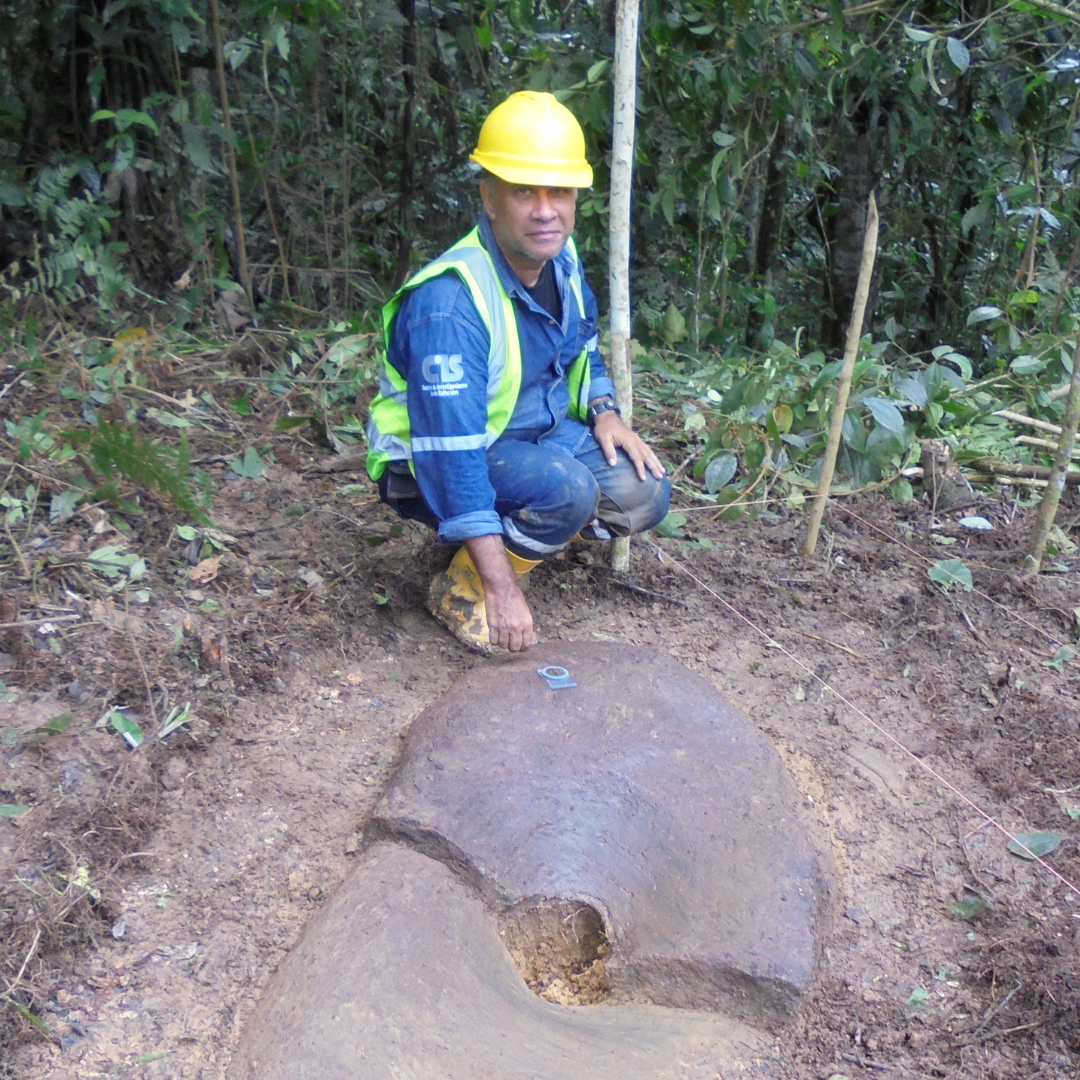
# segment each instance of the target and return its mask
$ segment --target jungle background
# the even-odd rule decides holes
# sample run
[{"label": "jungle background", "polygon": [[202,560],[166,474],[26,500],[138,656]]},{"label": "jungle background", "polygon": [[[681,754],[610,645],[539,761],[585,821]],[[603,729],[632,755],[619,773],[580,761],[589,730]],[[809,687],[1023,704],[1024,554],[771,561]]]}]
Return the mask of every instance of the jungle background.
[{"label": "jungle background", "polygon": [[[0,3],[0,639],[4,861],[0,1025],[42,1075],[135,1075],[157,1058],[119,1049],[96,1069],[79,994],[118,984],[95,967],[106,949],[124,950],[124,896],[161,861],[169,805],[196,767],[222,776],[247,754],[235,720],[261,694],[300,712],[353,693],[374,718],[387,694],[346,661],[364,649],[405,673],[398,719],[372,718],[361,796],[392,767],[400,725],[446,683],[401,658],[415,647],[439,656],[447,677],[470,661],[419,618],[427,579],[443,554],[380,508],[356,461],[382,355],[380,308],[397,286],[475,223],[478,183],[467,159],[489,108],[519,88],[555,91],[583,122],[596,183],[578,197],[577,242],[604,313],[614,4],[589,0],[326,0],[217,4],[182,0]],[[1063,415],[1079,325],[1080,8],[1048,1],[945,3],[644,2],[641,19],[632,262],[636,423],[671,468],[677,505],[651,541],[774,620],[830,602],[838,566],[860,577],[858,609],[886,642],[878,670],[903,679],[962,779],[1014,824],[1060,829],[1059,865],[1076,881],[1076,644],[1079,631],[1076,482],[1070,479],[1041,576],[1015,574]],[[910,1019],[926,1004],[910,986],[889,1006],[847,969],[808,1016],[787,1076],[860,1075],[871,1026],[881,1029],[872,1053],[927,1054],[926,1076],[1069,1076],[1077,1050],[1074,928],[1064,896],[983,868],[910,903],[943,907],[960,928],[985,917],[991,942],[958,976],[975,1021],[912,1040]],[[590,552],[538,573],[557,601],[535,600],[553,632],[572,632],[582,598],[604,635],[672,649],[690,666],[714,666],[700,649],[723,619],[661,562],[619,583]],[[869,193],[880,205],[881,237],[835,488],[865,524],[830,516],[822,565],[783,571],[808,494],[817,481],[855,287]],[[290,928],[346,870],[310,853],[353,834],[345,811],[305,839],[310,857],[276,914]],[[948,447],[980,526],[961,526],[922,491],[917,465],[928,439]],[[222,989],[223,1018],[191,1038],[231,1038],[239,998],[266,977],[285,933]],[[817,614],[805,626],[824,672],[845,633]],[[1005,592],[1031,629],[1024,653],[1014,621],[965,607]],[[958,705],[966,694],[993,717],[980,744]],[[650,604],[656,629],[626,631],[630,602]],[[829,719],[818,743],[794,745],[828,772]],[[303,735],[299,757],[313,769],[319,741]],[[955,620],[974,644],[954,655]],[[219,1076],[202,1058],[182,1075]],[[268,869],[258,903],[277,903]],[[957,982],[930,972],[932,994]],[[894,629],[910,621],[899,660]]]}]

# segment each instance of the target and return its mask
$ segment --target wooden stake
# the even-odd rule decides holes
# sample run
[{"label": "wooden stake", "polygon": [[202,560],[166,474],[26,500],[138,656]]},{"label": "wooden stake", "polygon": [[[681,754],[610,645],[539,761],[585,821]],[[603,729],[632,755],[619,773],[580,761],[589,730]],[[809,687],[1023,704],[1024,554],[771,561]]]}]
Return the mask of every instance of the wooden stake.
[{"label": "wooden stake", "polygon": [[[610,359],[609,365],[623,419],[628,425],[632,425],[633,404],[629,272],[630,226],[636,104],[636,69],[637,59],[639,0],[617,0],[614,89],[614,107],[611,161],[609,220]],[[611,562],[613,571],[624,573],[629,570],[629,537],[613,540]]]},{"label": "wooden stake", "polygon": [[1080,342],[1074,354],[1069,390],[1059,443],[1044,495],[1037,516],[1024,564],[1025,568],[1035,573],[1039,571],[1047,540],[1055,519],[1057,510],[1066,481],[1071,452],[1080,422]]},{"label": "wooden stake", "polygon": [[871,192],[868,203],[862,255],[851,319],[848,327],[845,350],[835,406],[832,414],[820,481],[808,518],[807,531],[801,554],[808,556],[814,553],[824,511],[831,487],[853,372],[858,350],[876,255],[879,219],[875,195]]}]

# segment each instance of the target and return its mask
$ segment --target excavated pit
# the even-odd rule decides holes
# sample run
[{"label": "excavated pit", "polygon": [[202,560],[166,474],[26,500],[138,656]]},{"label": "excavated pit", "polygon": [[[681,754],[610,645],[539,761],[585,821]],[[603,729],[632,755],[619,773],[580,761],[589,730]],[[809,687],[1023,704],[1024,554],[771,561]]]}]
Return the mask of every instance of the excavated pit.
[{"label": "excavated pit", "polygon": [[499,932],[524,981],[535,994],[552,1003],[569,1006],[597,1004],[611,997],[611,989],[606,975],[605,962],[611,952],[599,912],[591,906],[577,901],[559,899],[524,900],[500,912],[498,918]]}]

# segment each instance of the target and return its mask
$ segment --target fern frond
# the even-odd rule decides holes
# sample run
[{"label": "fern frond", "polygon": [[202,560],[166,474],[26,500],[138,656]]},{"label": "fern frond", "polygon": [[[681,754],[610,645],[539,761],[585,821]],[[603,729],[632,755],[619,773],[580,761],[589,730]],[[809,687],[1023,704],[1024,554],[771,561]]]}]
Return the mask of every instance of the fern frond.
[{"label": "fern frond", "polygon": [[101,420],[95,429],[64,433],[75,445],[85,445],[84,460],[108,482],[118,473],[130,482],[149,489],[169,499],[188,516],[202,524],[209,524],[209,517],[197,501],[191,481],[191,461],[189,444],[182,434],[178,451],[169,451],[153,440],[139,438],[135,428]]}]

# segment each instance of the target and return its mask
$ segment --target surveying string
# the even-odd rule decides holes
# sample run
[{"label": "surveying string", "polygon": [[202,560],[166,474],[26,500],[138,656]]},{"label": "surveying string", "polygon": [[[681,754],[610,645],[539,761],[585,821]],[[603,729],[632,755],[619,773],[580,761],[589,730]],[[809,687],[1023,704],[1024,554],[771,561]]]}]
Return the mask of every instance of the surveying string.
[{"label": "surveying string", "polygon": [[980,807],[935,769],[917,756],[885,728],[818,675],[813,670],[700,579],[682,563],[670,556],[650,539],[646,538],[657,552],[662,562],[669,562],[707,592],[732,614],[765,640],[770,647],[777,649],[804,671],[824,689],[830,692],[850,709],[983,819],[997,830],[1073,893],[1080,898],[1080,889],[1013,835],[993,817]]}]

